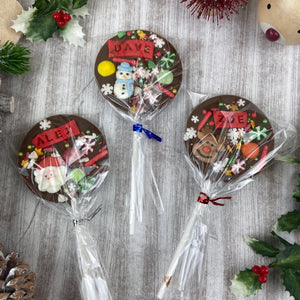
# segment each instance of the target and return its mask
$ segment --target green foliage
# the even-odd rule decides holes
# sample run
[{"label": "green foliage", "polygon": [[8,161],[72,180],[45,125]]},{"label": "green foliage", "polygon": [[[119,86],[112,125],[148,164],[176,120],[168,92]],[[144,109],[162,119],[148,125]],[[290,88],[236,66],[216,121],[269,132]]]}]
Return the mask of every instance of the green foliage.
[{"label": "green foliage", "polygon": [[247,243],[256,253],[266,257],[277,257],[275,256],[279,253],[279,249],[278,249],[272,245],[264,241],[260,241],[255,239],[248,236],[246,236],[245,239]]},{"label": "green foliage", "polygon": [[49,38],[53,36],[54,32],[58,31],[58,26],[54,19],[53,20],[52,15],[48,15],[46,16],[38,16],[33,19],[29,24],[28,30],[27,33],[27,38],[31,41],[36,41],[45,40],[45,41]]},{"label": "green foliage", "polygon": [[[300,245],[296,244],[291,244],[276,233],[283,231],[290,232],[299,228],[300,224],[300,211],[295,210],[280,217],[275,224],[275,231],[272,231],[272,235],[277,238],[284,247],[279,249],[264,241],[260,241],[246,236],[246,242],[256,253],[265,256],[275,258],[275,259],[269,266],[269,268],[277,268],[281,273],[281,278],[286,289],[296,300],[300,300]],[[261,288],[261,284],[258,279],[258,275],[251,270],[247,269],[242,271],[233,278],[231,289],[232,293],[239,297],[247,297],[256,294],[257,290]],[[297,179],[297,185],[295,193],[293,195],[297,201],[300,201],[300,173]],[[300,161],[296,159],[285,158],[285,161],[295,163],[299,163]]]},{"label": "green foliage", "polygon": [[299,210],[295,210],[291,212],[289,212],[285,215],[282,215],[277,221],[275,225],[275,231],[277,232],[281,231],[282,232],[286,231],[290,233],[291,231],[296,230],[300,227],[300,212]]},{"label": "green foliage", "polygon": [[5,71],[3,72],[10,73],[16,75],[22,74],[26,72],[30,71],[30,63],[29,65],[30,57],[27,55],[30,55],[30,50],[27,48],[20,45],[16,45],[12,42],[8,41],[1,47],[0,48],[0,70]]},{"label": "green foliage", "polygon": [[277,255],[275,262],[274,262],[269,266],[276,267],[281,269],[290,269],[299,270],[300,272],[300,245],[295,244],[293,245],[289,245]]},{"label": "green foliage", "polygon": [[240,297],[248,297],[256,294],[257,290],[261,289],[262,285],[259,281],[258,278],[259,275],[255,274],[252,270],[248,269],[245,269],[235,276],[230,287],[231,291],[235,296]]},{"label": "green foliage", "polygon": [[295,198],[297,202],[300,202],[300,174],[298,174],[297,181],[296,189],[294,193],[293,192],[293,197]]},{"label": "green foliage", "polygon": [[292,296],[297,300],[299,300],[300,298],[300,270],[286,269],[282,271],[281,277],[286,288],[286,289],[290,294]]}]

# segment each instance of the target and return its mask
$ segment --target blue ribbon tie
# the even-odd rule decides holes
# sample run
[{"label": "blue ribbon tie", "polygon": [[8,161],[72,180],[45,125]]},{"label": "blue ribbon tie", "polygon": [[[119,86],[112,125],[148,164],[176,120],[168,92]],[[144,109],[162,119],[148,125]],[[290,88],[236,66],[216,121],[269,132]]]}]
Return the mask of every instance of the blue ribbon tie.
[{"label": "blue ribbon tie", "polygon": [[152,138],[160,142],[162,142],[162,138],[156,135],[150,131],[144,128],[143,128],[142,124],[139,124],[137,123],[133,125],[133,131],[138,132],[144,132],[149,139],[153,139]]}]

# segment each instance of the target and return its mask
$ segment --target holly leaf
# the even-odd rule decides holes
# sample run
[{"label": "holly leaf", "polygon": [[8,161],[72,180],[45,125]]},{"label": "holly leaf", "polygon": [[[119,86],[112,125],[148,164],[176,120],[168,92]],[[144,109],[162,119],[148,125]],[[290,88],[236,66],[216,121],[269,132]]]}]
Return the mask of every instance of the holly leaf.
[{"label": "holly leaf", "polygon": [[36,17],[32,20],[29,22],[29,26],[26,33],[27,39],[31,41],[31,42],[35,41],[39,41],[43,40],[46,41],[47,39],[52,37],[54,32],[57,31],[58,27],[57,23],[55,21],[52,17],[52,15],[47,15],[49,16],[42,16]]},{"label": "holly leaf", "polygon": [[81,47],[85,44],[84,35],[85,35],[82,30],[82,28],[79,24],[78,20],[76,20],[72,19],[71,21],[67,23],[67,24],[64,28],[60,30],[60,36],[63,37],[64,41],[65,41],[75,46],[81,46]]},{"label": "holly leaf", "polygon": [[248,297],[256,294],[257,290],[261,289],[262,284],[259,282],[258,277],[259,275],[254,273],[253,271],[249,269],[245,269],[235,276],[230,287],[232,293],[237,297]]},{"label": "holly leaf", "polygon": [[87,0],[73,0],[73,9],[77,9],[82,7],[83,6],[87,4]]},{"label": "holly leaf", "polygon": [[297,179],[296,191],[293,193],[293,197],[298,201],[296,202],[300,202],[300,174],[299,172]]},{"label": "holly leaf", "polygon": [[258,254],[268,257],[276,257],[279,253],[280,252],[279,249],[278,249],[272,245],[266,242],[255,239],[248,236],[245,236],[246,243]]},{"label": "holly leaf", "polygon": [[86,6],[82,6],[81,8],[75,9],[70,12],[70,15],[73,16],[80,17],[84,18],[89,15],[88,10]]},{"label": "holly leaf", "polygon": [[10,27],[13,29],[17,32],[22,32],[23,34],[27,34],[27,32],[30,22],[33,18],[34,12],[38,9],[34,8],[29,8],[27,11],[23,10],[22,9],[22,13],[19,15],[18,15],[16,20],[13,20],[13,25]]},{"label": "holly leaf", "polygon": [[50,0],[52,1],[46,0],[36,0],[34,4],[33,3],[33,7],[37,8],[37,11],[35,15],[38,16],[50,14],[52,14],[57,11],[59,10],[63,10],[69,12],[72,8],[72,0]]},{"label": "holly leaf", "polygon": [[293,211],[281,216],[277,221],[275,225],[275,231],[278,232],[282,231],[286,231],[290,233],[291,231],[296,230],[300,227],[300,211],[296,210]]},{"label": "holly leaf", "polygon": [[281,277],[286,288],[286,289],[290,294],[292,296],[297,300],[299,300],[300,298],[300,271],[298,270],[288,269],[284,269],[282,272]]},{"label": "holly leaf", "polygon": [[285,269],[287,269],[300,270],[300,245],[295,244],[293,245],[287,245],[285,249],[281,251],[280,252],[277,256],[276,259],[270,266],[279,268],[283,271]]}]

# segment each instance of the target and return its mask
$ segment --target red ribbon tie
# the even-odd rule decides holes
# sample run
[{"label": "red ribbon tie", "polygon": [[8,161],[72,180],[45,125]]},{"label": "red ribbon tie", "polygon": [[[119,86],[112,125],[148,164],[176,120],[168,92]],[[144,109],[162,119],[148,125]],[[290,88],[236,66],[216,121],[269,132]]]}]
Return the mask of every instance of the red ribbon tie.
[{"label": "red ribbon tie", "polygon": [[208,195],[202,192],[201,192],[199,197],[198,197],[197,201],[204,204],[208,204],[210,202],[214,205],[220,206],[224,206],[224,204],[222,203],[216,202],[221,199],[224,200],[231,199],[231,197],[221,197],[213,199],[210,199]]}]

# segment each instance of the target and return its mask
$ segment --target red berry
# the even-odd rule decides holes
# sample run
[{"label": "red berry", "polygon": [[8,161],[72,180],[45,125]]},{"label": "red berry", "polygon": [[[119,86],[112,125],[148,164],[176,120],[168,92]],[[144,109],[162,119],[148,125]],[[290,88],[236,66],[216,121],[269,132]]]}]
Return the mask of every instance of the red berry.
[{"label": "red berry", "polygon": [[57,21],[61,20],[61,15],[57,12],[55,12],[55,14],[54,12],[52,16],[55,21]]},{"label": "red berry", "polygon": [[61,15],[61,16],[63,19],[64,13],[61,9],[60,11],[57,12]]},{"label": "red berry", "polygon": [[58,25],[61,27],[63,27],[67,24],[63,21],[58,21]]},{"label": "red berry", "polygon": [[267,281],[267,277],[265,275],[261,274],[260,276],[259,274],[258,280],[262,283],[266,283]]},{"label": "red berry", "polygon": [[71,20],[71,16],[69,14],[65,13],[63,17],[63,21],[68,22]]},{"label": "red berry", "polygon": [[266,275],[269,274],[269,268],[267,266],[263,265],[261,266],[261,270],[260,274]]},{"label": "red berry", "polygon": [[256,274],[261,274],[261,269],[258,265],[254,265],[256,266],[253,266],[252,271]]}]

